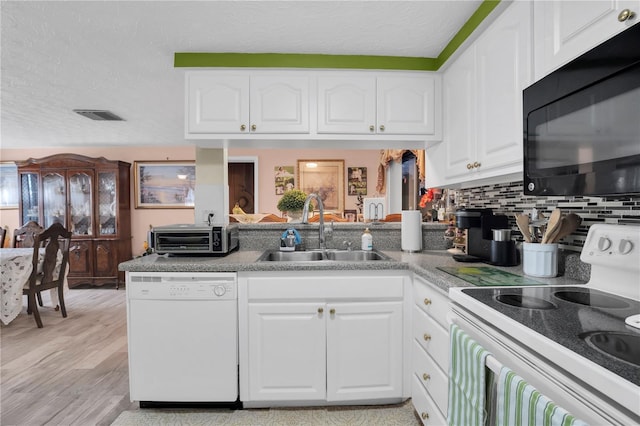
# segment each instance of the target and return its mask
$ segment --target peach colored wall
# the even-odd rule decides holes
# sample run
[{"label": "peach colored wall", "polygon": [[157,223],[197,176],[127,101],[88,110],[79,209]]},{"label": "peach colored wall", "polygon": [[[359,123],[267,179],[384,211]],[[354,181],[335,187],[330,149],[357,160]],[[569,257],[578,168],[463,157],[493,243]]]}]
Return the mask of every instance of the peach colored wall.
[{"label": "peach colored wall", "polygon": [[[367,167],[367,178],[368,196],[374,196],[377,179],[377,169],[379,150],[280,150],[268,149],[260,150],[238,149],[228,149],[229,157],[247,156],[258,157],[258,171],[259,211],[278,213],[276,206],[280,196],[275,194],[274,183],[274,166],[294,166],[297,173],[297,159],[345,159],[345,180],[348,167]],[[137,161],[172,160],[195,160],[195,146],[170,147],[94,147],[19,149],[0,149],[0,161],[22,161],[31,157],[38,158],[60,153],[72,153],[94,157],[102,156],[111,160],[119,160],[133,163]],[[132,249],[134,256],[142,253],[149,225],[156,226],[179,223],[194,223],[193,209],[134,209],[133,188],[131,194],[132,245]],[[11,231],[19,226],[18,209],[0,210],[0,226],[6,226]],[[345,209],[355,209],[356,197],[345,194]]]},{"label": "peach colored wall", "polygon": [[[68,148],[27,149],[23,150],[15,149],[6,149],[0,150],[0,161],[21,161],[32,157],[38,158],[60,153],[72,153],[94,157],[104,157],[110,160],[117,160],[129,162],[133,165],[134,161],[172,160],[176,161],[185,160],[195,160],[195,146],[179,147],[99,147],[84,148],[80,147]],[[194,223],[193,209],[134,209],[133,187],[131,189],[132,251],[134,256],[143,253],[143,243],[147,238],[147,233],[150,224],[155,226],[178,223]],[[0,224],[12,230],[19,226],[19,213],[17,209],[11,210],[2,210]],[[133,182],[133,169],[132,171],[132,184]]]},{"label": "peach colored wall", "polygon": [[355,209],[356,196],[349,196],[347,188],[347,173],[348,167],[367,167],[367,197],[374,196],[377,179],[377,166],[379,162],[380,150],[307,150],[303,149],[289,150],[270,150],[228,149],[229,157],[242,156],[258,156],[259,178],[258,186],[259,202],[257,212],[274,213],[279,214],[276,206],[281,196],[275,194],[275,166],[294,166],[296,177],[296,187],[298,187],[297,176],[297,160],[301,159],[332,160],[345,160],[345,209]]}]

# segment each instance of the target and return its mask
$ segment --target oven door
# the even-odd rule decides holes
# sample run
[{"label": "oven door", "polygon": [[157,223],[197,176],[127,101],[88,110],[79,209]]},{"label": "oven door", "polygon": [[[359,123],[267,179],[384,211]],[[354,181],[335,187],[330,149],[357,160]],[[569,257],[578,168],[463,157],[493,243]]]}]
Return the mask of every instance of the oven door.
[{"label": "oven door", "polygon": [[[640,420],[638,413],[640,408],[638,398],[638,387],[612,374],[582,357],[564,348],[550,340],[463,293],[463,288],[451,288],[449,294],[452,301],[452,309],[451,322],[457,325],[493,355],[494,362],[488,362],[488,366],[494,374],[499,374],[499,366],[504,365],[520,376],[552,401],[589,424],[618,424],[622,425],[637,424]],[[487,407],[490,417],[495,413],[496,407]]]}]

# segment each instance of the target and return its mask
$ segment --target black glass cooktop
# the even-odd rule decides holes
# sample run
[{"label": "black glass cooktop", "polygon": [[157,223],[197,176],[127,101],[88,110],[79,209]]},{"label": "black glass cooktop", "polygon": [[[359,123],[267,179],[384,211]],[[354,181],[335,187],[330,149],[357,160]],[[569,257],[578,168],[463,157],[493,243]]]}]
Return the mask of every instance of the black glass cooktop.
[{"label": "black glass cooktop", "polygon": [[640,329],[626,325],[625,318],[640,313],[640,301],[625,298],[585,287],[504,287],[500,288],[464,288],[462,292],[527,327],[639,386],[640,386]]}]

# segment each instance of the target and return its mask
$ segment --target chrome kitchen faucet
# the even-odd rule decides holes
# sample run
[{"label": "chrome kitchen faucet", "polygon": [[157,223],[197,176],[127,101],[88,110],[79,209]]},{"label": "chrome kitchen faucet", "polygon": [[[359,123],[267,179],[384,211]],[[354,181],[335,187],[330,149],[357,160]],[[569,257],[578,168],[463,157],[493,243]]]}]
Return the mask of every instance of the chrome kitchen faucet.
[{"label": "chrome kitchen faucet", "polygon": [[309,206],[312,198],[315,198],[317,202],[320,216],[319,221],[319,246],[320,250],[325,251],[326,249],[326,244],[324,228],[324,208],[323,203],[319,194],[315,193],[311,193],[306,197],[303,209],[302,218],[302,223],[307,225],[308,221]]}]

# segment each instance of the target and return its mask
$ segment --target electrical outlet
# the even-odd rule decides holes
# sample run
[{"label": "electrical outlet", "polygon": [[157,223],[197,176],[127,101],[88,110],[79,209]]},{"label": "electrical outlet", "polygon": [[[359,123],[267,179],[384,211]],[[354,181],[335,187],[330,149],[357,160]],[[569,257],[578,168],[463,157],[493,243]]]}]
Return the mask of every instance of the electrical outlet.
[{"label": "electrical outlet", "polygon": [[215,211],[213,210],[203,210],[202,213],[202,222],[206,223],[213,222],[214,220],[215,215]]}]

